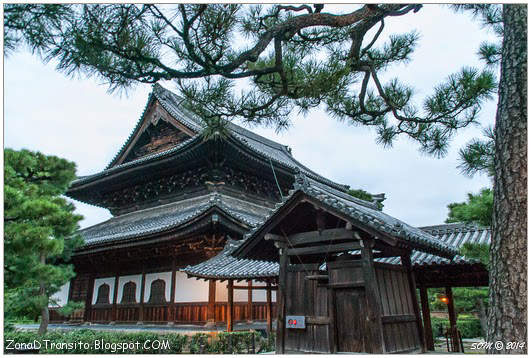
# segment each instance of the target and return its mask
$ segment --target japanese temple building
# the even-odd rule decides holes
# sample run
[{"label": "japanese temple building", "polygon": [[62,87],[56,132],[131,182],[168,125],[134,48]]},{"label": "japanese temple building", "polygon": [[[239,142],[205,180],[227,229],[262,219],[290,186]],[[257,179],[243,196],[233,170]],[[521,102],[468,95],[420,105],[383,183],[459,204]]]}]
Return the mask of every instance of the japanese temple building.
[{"label": "japanese temple building", "polygon": [[[402,240],[410,251],[411,268],[416,286],[424,299],[427,287],[480,286],[488,284],[488,276],[483,265],[457,255],[457,249],[465,242],[490,243],[490,231],[473,225],[451,224],[420,228],[414,228],[378,210],[375,202],[384,198],[376,195],[372,203],[346,195],[347,187],[323,177],[296,161],[289,148],[232,123],[227,123],[227,132],[204,138],[202,121],[187,109],[182,99],[156,83],[138,123],[118,153],[103,171],[76,179],[66,194],[71,198],[110,210],[113,218],[80,231],[86,243],[71,258],[77,275],[64,289],[64,300],[84,301],[85,310],[69,318],[92,322],[138,322],[215,324],[225,322],[230,330],[236,321],[266,320],[269,327],[276,316],[276,293],[279,276],[279,250],[256,232],[268,232],[267,223],[302,191],[343,217],[347,215],[378,237]],[[298,217],[286,215],[294,229],[316,230],[305,220],[310,207],[300,210]],[[400,265],[401,256],[374,256],[376,262],[388,265]],[[337,223],[332,218],[326,218],[326,230]],[[345,250],[340,254],[356,256],[356,250]],[[54,312],[52,320],[64,320]]]}]

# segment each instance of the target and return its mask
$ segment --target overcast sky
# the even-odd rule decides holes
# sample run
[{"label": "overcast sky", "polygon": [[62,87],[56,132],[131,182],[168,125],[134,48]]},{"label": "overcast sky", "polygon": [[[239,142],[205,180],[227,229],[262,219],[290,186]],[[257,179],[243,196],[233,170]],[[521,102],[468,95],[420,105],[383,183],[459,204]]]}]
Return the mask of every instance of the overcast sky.
[{"label": "overcast sky", "polygon": [[[397,141],[393,148],[385,149],[375,143],[375,135],[372,130],[337,122],[322,111],[317,110],[304,117],[293,113],[293,124],[289,130],[276,134],[273,129],[253,128],[256,132],[291,147],[296,159],[331,180],[375,193],[386,193],[385,212],[415,226],[441,224],[447,217],[447,203],[465,200],[466,194],[491,185],[487,176],[464,177],[458,170],[458,149],[471,139],[480,135],[481,128],[473,127],[462,130],[454,140],[446,158],[436,159],[419,153],[417,144],[405,138]],[[25,148],[63,157],[77,163],[78,175],[87,175],[102,171],[123,144],[139,119],[151,90],[151,85],[139,85],[125,96],[108,93],[106,86],[85,77],[70,79],[55,71],[53,63],[45,64],[25,50],[19,50],[4,61],[4,146],[16,149]],[[421,33],[421,39],[410,64],[390,68],[387,77],[397,77],[414,86],[419,97],[431,93],[431,89],[448,75],[465,65],[481,67],[476,55],[480,43],[485,40],[491,40],[495,37],[466,14],[457,14],[441,5],[425,5],[420,13],[389,19],[381,39],[392,33],[402,33],[416,29]],[[108,210],[75,202],[78,212],[84,216],[82,227],[93,225],[111,217]],[[480,120],[483,125],[494,124],[497,98],[493,98],[482,110]],[[176,89],[171,82],[164,82],[164,86],[171,90]]]}]

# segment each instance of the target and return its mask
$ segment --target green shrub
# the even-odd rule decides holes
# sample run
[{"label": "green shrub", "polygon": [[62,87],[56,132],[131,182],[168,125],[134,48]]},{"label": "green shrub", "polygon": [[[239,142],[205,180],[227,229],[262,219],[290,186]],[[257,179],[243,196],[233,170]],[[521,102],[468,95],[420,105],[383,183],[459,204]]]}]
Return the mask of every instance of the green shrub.
[{"label": "green shrub", "polygon": [[[483,333],[481,327],[480,321],[477,317],[467,315],[466,317],[460,317],[457,321],[457,326],[461,334],[462,338],[473,338],[482,337]],[[450,325],[448,319],[444,319],[440,318],[432,317],[432,329],[434,337],[440,336],[439,327],[442,323],[443,326],[443,334]]]},{"label": "green shrub", "polygon": [[[9,353],[14,351],[8,348],[9,340],[20,343],[29,343],[35,340],[42,343],[38,353],[53,354],[139,354],[170,353],[215,354],[242,354],[268,352],[274,351],[275,347],[274,335],[268,338],[255,331],[228,332],[221,332],[214,336],[203,333],[196,334],[191,337],[175,333],[129,332],[118,331],[110,332],[85,329],[75,329],[70,331],[52,330],[46,333],[44,337],[39,337],[35,331],[5,330],[4,350]],[[144,342],[163,341],[168,341],[167,346],[162,347],[144,346]],[[47,346],[45,340],[49,341]],[[128,346],[123,345],[128,342]]]},{"label": "green shrub", "polygon": [[146,332],[131,333],[125,332],[108,332],[83,329],[81,330],[64,331],[56,330],[47,332],[44,337],[40,337],[33,331],[11,331],[5,332],[4,339],[4,352],[11,352],[7,349],[10,340],[20,343],[37,341],[41,343],[39,353],[52,354],[59,354],[63,353],[74,354],[142,354],[165,353],[181,353],[187,341],[187,337],[183,335],[172,333],[163,334]]}]

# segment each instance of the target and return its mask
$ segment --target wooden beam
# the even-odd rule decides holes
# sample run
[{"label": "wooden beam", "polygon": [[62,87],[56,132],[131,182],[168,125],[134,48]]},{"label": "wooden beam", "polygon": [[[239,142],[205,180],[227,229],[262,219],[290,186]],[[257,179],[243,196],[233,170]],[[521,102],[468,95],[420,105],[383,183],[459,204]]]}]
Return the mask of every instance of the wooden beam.
[{"label": "wooden beam", "polygon": [[338,240],[356,240],[356,233],[352,231],[345,228],[339,228],[337,229],[329,229],[320,231],[315,231],[299,233],[292,235],[288,236],[288,243],[293,246],[326,242]]},{"label": "wooden beam", "polygon": [[336,313],[335,294],[335,290],[331,289],[327,289],[328,313],[330,320],[328,327],[329,347],[330,353],[335,354],[338,350],[338,344],[337,329],[335,319]]},{"label": "wooden beam", "polygon": [[235,282],[231,279],[232,280],[228,280],[228,286],[227,284],[228,294],[228,300],[227,305],[228,303],[227,312],[227,332],[232,332],[233,330],[234,309],[233,296],[234,298],[233,282]]},{"label": "wooden beam", "polygon": [[296,255],[327,254],[337,252],[347,251],[352,250],[359,250],[361,247],[358,242],[349,242],[347,243],[335,244],[315,246],[311,247],[293,248],[287,249],[287,255],[291,256]]},{"label": "wooden beam", "polygon": [[[255,285],[248,286],[238,285],[234,285],[233,288],[235,290],[248,290],[250,286],[253,290],[259,290],[261,289],[266,290],[267,288],[267,286],[253,286]],[[274,290],[278,289],[277,288],[276,286],[273,286],[269,289]]]},{"label": "wooden beam", "polygon": [[459,340],[457,332],[457,319],[454,304],[453,293],[451,287],[447,286],[445,289],[446,293],[446,296],[448,300],[447,307],[448,305],[448,310],[450,326],[450,331],[452,343],[452,352],[460,352],[460,347]]},{"label": "wooden beam", "polygon": [[410,254],[401,257],[402,265],[406,268],[407,272],[408,281],[409,289],[413,305],[413,309],[416,319],[418,334],[420,340],[422,352],[426,352],[426,344],[425,337],[422,325],[422,322],[420,314],[420,310],[417,298],[416,291],[415,280],[411,262]]},{"label": "wooden beam", "polygon": [[286,238],[282,236],[274,234],[269,233],[264,235],[264,240],[269,241],[275,241],[286,242]]},{"label": "wooden beam", "polygon": [[253,320],[253,310],[252,290],[252,280],[249,280],[248,283],[248,300],[247,304],[248,318],[248,322],[252,322]]},{"label": "wooden beam", "polygon": [[269,336],[272,332],[272,298],[271,283],[267,281],[266,292],[266,328]]},{"label": "wooden beam", "polygon": [[362,272],[365,283],[365,291],[367,299],[367,317],[365,329],[367,330],[368,340],[366,347],[368,353],[379,353],[381,354],[385,352],[381,314],[380,299],[378,292],[377,281],[374,266],[371,247],[372,243],[368,240],[363,240],[363,246],[361,249],[361,254]]},{"label": "wooden beam", "polygon": [[422,312],[424,327],[424,333],[426,345],[426,349],[430,351],[434,351],[434,340],[431,322],[431,318],[429,305],[427,293],[427,288],[424,286],[420,286],[420,295]]},{"label": "wooden beam", "polygon": [[119,277],[119,273],[117,273],[115,279],[113,296],[112,309],[112,319],[111,317],[112,322],[115,322],[117,319],[117,299],[118,293]]},{"label": "wooden beam", "polygon": [[276,350],[276,354],[284,354],[285,348],[285,295],[287,275],[288,257],[286,247],[282,247],[280,253],[279,276],[278,290],[277,293],[277,327]]},{"label": "wooden beam", "polygon": [[145,269],[145,265],[143,265],[142,272],[141,280],[140,295],[140,300],[139,319],[139,323],[142,323],[144,319],[144,302],[145,288],[146,274]]},{"label": "wooden beam", "polygon": [[396,314],[398,315],[394,315],[382,316],[382,322],[385,323],[397,323],[412,322],[416,322],[417,320],[416,316],[415,315],[407,314]]},{"label": "wooden beam", "polygon": [[[93,275],[90,275],[87,289],[87,293],[85,303],[85,310],[83,319],[87,322],[91,321],[92,302],[94,287],[94,279]],[[69,295],[71,298],[72,290],[72,284],[73,280],[72,279],[70,286],[71,286],[69,290]]]},{"label": "wooden beam", "polygon": [[207,319],[207,326],[214,326],[215,324],[215,308],[216,286],[216,280],[209,280],[209,293],[208,298]]}]

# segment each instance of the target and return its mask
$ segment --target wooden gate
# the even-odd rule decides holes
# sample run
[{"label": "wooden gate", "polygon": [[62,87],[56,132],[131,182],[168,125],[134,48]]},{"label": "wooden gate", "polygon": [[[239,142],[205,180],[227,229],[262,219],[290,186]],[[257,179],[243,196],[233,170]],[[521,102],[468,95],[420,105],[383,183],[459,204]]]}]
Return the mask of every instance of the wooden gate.
[{"label": "wooden gate", "polygon": [[334,309],[332,312],[335,316],[337,335],[337,350],[340,352],[372,352],[370,332],[376,322],[371,322],[368,313],[368,306],[376,303],[368,301],[366,291],[365,282],[362,271],[361,260],[354,261],[344,261],[328,263],[329,284],[328,286],[331,291],[332,306]]},{"label": "wooden gate", "polygon": [[326,284],[319,283],[319,265],[315,264],[293,264],[287,266],[286,297],[290,297],[286,302],[286,315],[305,316],[306,329],[286,329],[285,350],[286,353],[304,352],[319,352],[326,353],[330,352],[330,319],[328,313],[329,310]]},{"label": "wooden gate", "polygon": [[418,328],[418,318],[415,311],[416,300],[412,295],[407,269],[401,266],[374,263],[375,300],[369,299],[366,293],[368,288],[363,271],[361,259],[353,261],[332,262],[328,264],[329,283],[328,288],[333,291],[331,297],[336,319],[337,339],[337,348],[339,352],[376,352],[380,347],[374,343],[379,341],[384,352],[391,353],[409,352],[421,349],[422,344]]}]

